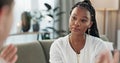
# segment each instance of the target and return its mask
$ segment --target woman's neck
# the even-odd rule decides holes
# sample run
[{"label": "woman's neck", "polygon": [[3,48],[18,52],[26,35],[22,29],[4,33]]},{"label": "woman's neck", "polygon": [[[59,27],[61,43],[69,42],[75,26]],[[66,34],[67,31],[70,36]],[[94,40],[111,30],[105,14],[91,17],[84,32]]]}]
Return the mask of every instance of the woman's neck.
[{"label": "woman's neck", "polygon": [[86,35],[84,34],[79,35],[75,34],[72,34],[71,32],[70,36],[70,40],[71,38],[72,42],[78,42],[76,43],[80,42],[84,43],[81,41],[83,41],[86,39]]},{"label": "woman's neck", "polygon": [[80,50],[84,48],[85,44],[86,38],[85,34],[81,35],[76,35],[71,33],[69,38],[70,44],[74,51],[78,54],[80,54]]}]

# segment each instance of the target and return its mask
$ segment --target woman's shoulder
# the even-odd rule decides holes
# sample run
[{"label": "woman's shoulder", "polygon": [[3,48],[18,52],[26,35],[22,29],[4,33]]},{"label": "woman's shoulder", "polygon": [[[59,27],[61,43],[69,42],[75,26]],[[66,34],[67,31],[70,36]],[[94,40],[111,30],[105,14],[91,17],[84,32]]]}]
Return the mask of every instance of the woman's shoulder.
[{"label": "woman's shoulder", "polygon": [[103,43],[104,41],[100,38],[89,35],[88,34],[89,38],[90,40],[91,38],[92,42],[97,43]]},{"label": "woman's shoulder", "polygon": [[52,45],[57,46],[65,46],[67,44],[68,40],[68,34],[67,36],[61,37],[55,40],[52,44]]},{"label": "woman's shoulder", "polygon": [[104,41],[100,38],[89,35],[89,39],[90,39],[92,44],[96,46],[94,47],[105,47],[105,43],[104,42],[106,41]]}]

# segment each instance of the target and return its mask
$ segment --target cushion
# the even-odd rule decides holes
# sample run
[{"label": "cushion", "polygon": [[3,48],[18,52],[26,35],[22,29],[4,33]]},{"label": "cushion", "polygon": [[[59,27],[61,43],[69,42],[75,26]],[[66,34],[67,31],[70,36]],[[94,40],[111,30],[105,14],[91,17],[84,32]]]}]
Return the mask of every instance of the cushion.
[{"label": "cushion", "polygon": [[21,44],[17,45],[18,49],[18,53],[17,51],[18,57],[18,61],[15,63],[47,63],[46,60],[45,55],[41,46],[39,43],[40,42],[33,42],[31,43]]}]

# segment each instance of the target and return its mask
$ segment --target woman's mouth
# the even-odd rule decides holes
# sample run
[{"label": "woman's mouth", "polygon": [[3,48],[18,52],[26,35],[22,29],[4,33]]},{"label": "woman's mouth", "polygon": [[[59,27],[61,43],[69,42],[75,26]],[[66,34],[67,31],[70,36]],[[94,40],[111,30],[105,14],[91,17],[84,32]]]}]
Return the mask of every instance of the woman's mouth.
[{"label": "woman's mouth", "polygon": [[77,28],[73,28],[71,29],[75,32],[79,32],[81,30]]},{"label": "woman's mouth", "polygon": [[77,32],[81,32],[80,31],[79,27],[75,26],[72,26],[71,29],[71,31]]}]

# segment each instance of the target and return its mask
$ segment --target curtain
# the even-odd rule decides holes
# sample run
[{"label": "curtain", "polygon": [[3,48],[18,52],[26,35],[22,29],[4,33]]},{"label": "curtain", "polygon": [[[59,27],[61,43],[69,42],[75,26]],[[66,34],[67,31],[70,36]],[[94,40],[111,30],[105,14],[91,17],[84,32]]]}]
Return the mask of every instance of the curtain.
[{"label": "curtain", "polygon": [[67,32],[66,36],[69,32],[69,21],[70,11],[72,7],[75,3],[76,0],[60,0],[61,11],[62,11],[66,12],[60,16],[60,20],[61,18],[60,23],[60,30],[65,30]]}]

